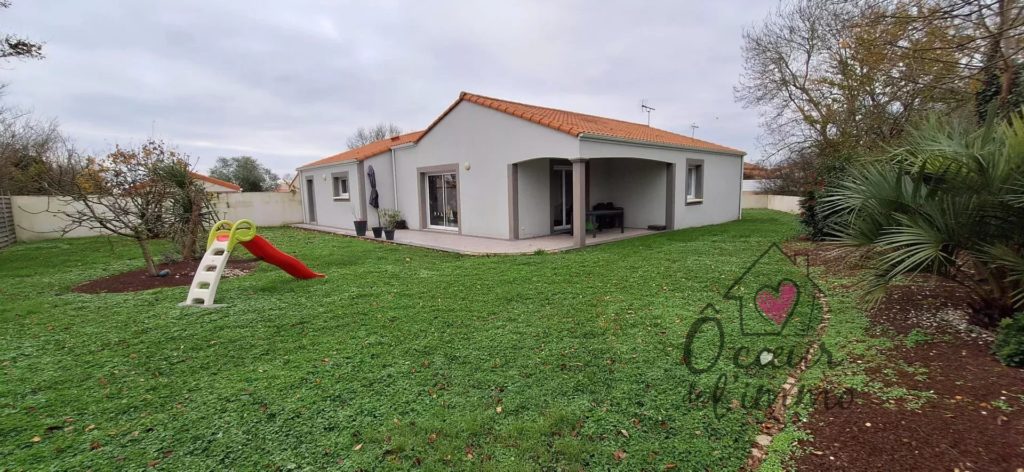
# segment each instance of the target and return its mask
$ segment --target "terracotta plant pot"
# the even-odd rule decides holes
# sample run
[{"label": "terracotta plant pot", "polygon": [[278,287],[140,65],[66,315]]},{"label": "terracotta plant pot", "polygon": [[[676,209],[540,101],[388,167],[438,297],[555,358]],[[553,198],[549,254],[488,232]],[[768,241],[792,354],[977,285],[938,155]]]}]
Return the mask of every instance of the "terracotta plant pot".
[{"label": "terracotta plant pot", "polygon": [[389,241],[393,241],[394,239],[395,233],[395,229],[385,229],[384,231],[385,239]]},{"label": "terracotta plant pot", "polygon": [[354,225],[357,236],[361,237],[366,235],[367,227],[367,221],[363,220],[354,220]]},{"label": "terracotta plant pot", "polygon": [[377,239],[381,238],[382,233],[383,231],[383,227],[377,226],[379,227],[373,227],[371,228],[374,238],[378,238]]}]

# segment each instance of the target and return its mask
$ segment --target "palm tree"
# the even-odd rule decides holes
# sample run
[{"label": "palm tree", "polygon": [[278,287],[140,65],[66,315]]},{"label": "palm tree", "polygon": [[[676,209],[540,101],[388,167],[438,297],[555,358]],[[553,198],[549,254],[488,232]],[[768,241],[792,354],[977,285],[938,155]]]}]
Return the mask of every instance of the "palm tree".
[{"label": "palm tree", "polygon": [[183,260],[197,259],[202,252],[201,232],[210,227],[218,220],[217,210],[209,194],[195,177],[187,161],[180,160],[160,168],[157,175],[172,190],[165,209],[167,220],[167,236],[177,244]]},{"label": "palm tree", "polygon": [[971,294],[972,323],[989,328],[1024,307],[1024,114],[1015,114],[1006,121],[990,120],[979,127],[953,118],[933,117],[908,132],[906,144],[882,158],[870,159],[852,168],[847,176],[829,186],[820,200],[822,211],[831,219],[836,241],[842,245],[864,249],[868,270],[862,284],[868,301],[878,301],[888,285],[902,276],[925,272],[943,277],[965,287]]}]

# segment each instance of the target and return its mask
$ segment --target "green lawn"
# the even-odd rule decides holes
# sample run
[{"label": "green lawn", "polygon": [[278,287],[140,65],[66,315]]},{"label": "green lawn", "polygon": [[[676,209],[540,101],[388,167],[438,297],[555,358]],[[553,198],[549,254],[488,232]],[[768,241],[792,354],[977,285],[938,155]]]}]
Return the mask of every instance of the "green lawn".
[{"label": "green lawn", "polygon": [[[188,287],[124,294],[90,295],[70,293],[71,286],[96,277],[142,267],[137,247],[128,241],[94,238],[18,244],[0,252],[0,468],[139,469],[154,464],[171,469],[402,469],[419,466],[425,469],[660,469],[672,462],[681,470],[738,470],[757,431],[758,411],[713,404],[688,394],[691,382],[707,394],[720,374],[774,389],[782,383],[786,368],[734,367],[728,350],[715,368],[696,376],[681,363],[685,335],[705,303],[720,307],[727,346],[742,344],[734,307],[721,295],[771,243],[791,238],[799,229],[793,216],[769,211],[746,211],[742,221],[657,235],[559,254],[500,257],[470,257],[289,229],[260,230],[271,242],[329,276],[323,280],[299,281],[264,263],[251,275],[222,281],[216,300],[228,306],[215,310],[178,308]],[[760,269],[772,277],[799,273],[776,259]],[[793,335],[770,340],[781,347],[804,346],[807,337]],[[711,336],[700,336],[693,354],[707,361]]]}]

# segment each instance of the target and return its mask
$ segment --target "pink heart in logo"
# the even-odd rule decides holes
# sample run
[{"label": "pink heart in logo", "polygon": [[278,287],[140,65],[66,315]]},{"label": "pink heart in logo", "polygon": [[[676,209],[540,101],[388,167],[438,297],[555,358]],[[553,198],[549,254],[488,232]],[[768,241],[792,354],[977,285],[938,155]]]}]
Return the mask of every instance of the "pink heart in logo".
[{"label": "pink heart in logo", "polygon": [[784,281],[779,284],[778,295],[777,297],[770,289],[766,288],[759,291],[756,296],[756,304],[759,310],[768,318],[778,325],[782,325],[792,310],[797,299],[798,289],[794,283],[788,281]]}]

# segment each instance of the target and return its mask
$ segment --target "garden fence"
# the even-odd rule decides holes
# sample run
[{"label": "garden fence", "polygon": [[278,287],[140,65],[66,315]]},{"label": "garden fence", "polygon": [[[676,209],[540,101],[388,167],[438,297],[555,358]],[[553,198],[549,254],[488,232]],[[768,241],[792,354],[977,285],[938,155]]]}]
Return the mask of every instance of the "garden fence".
[{"label": "garden fence", "polygon": [[9,195],[0,195],[0,249],[8,246],[12,244],[16,241],[15,226],[13,215],[12,200]]}]

